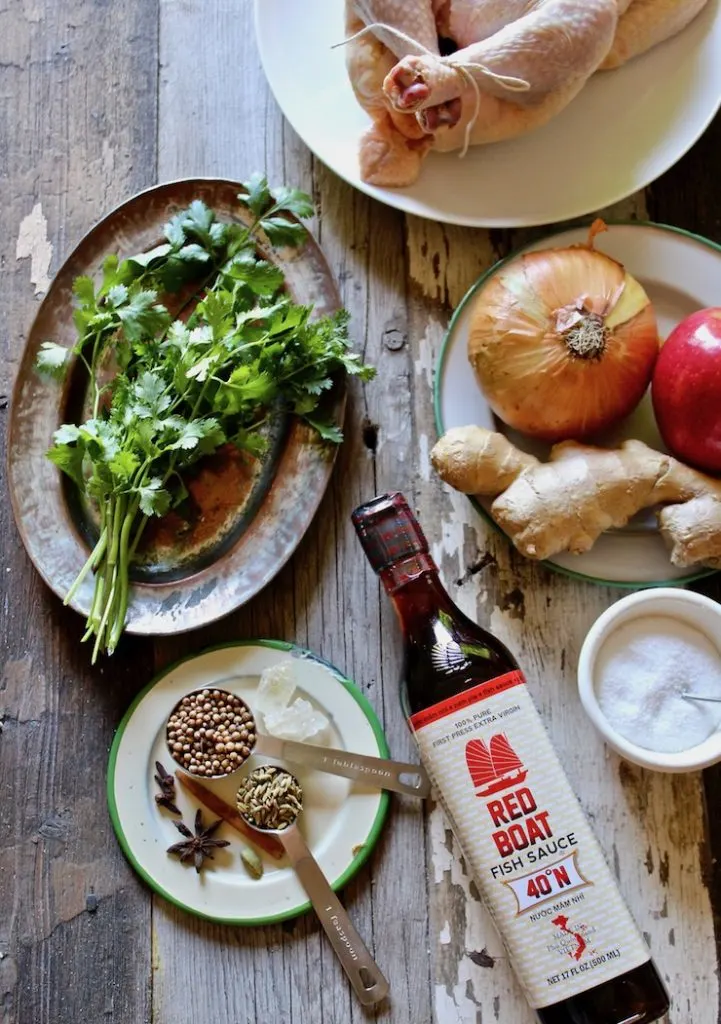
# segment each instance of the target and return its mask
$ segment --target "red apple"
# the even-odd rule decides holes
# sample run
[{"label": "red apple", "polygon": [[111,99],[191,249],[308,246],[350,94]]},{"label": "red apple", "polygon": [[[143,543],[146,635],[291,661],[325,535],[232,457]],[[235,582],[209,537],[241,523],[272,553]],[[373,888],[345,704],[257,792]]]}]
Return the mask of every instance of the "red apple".
[{"label": "red apple", "polygon": [[670,451],[680,459],[708,472],[721,473],[721,308],[708,308],[694,313],[678,324],[661,347],[652,378],[652,398],[655,415],[664,442]]}]

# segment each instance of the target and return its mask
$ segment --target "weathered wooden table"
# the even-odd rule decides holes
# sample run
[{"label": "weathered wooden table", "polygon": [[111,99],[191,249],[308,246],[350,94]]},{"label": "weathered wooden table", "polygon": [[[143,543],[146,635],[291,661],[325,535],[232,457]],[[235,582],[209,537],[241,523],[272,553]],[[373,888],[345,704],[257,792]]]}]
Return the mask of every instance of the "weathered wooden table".
[{"label": "weathered wooden table", "polygon": [[[320,211],[313,227],[337,275],[359,349],[379,368],[373,384],[352,390],[345,444],[322,508],[292,561],[254,602],[212,627],[171,640],[127,639],[113,659],[91,670],[80,619],[49,593],[26,559],[5,498],[0,506],[3,665],[0,695],[0,1020],[4,1024],[140,1024],[252,1024],[269,1021],[343,1024],[364,1019],[312,915],[283,926],[249,930],[204,924],[151,895],[125,862],[111,830],[105,800],[105,769],[112,732],[134,694],[167,661],[230,638],[280,637],[315,649],[357,680],[383,720],[395,756],[413,755],[396,694],[401,642],[389,608],[365,562],[348,520],[352,507],[375,494],[396,487],[413,496],[447,584],[463,609],[489,625],[519,656],[563,760],[673,994],[673,1024],[717,1024],[719,1007],[714,910],[721,911],[719,774],[666,776],[636,770],[606,750],[580,709],[575,690],[576,659],[586,629],[620,593],[572,581],[525,562],[481,522],[464,499],[445,490],[429,471],[428,452],[434,440],[430,384],[448,313],[477,275],[523,235],[446,227],[402,215],[359,194],[325,170],[286,125],[266,87],[254,44],[250,0],[13,0],[0,6],[0,267],[1,421],[22,341],[50,277],[82,233],[118,202],[154,182],[201,173],[241,179],[254,169],[312,192]],[[396,804],[372,860],[343,896],[392,984],[392,1001],[373,1018],[394,1024],[531,1023],[525,1004],[439,810]],[[615,207],[611,214],[669,222],[721,241],[721,120],[717,120],[688,157],[645,192]],[[719,596],[714,579],[698,588]]]}]

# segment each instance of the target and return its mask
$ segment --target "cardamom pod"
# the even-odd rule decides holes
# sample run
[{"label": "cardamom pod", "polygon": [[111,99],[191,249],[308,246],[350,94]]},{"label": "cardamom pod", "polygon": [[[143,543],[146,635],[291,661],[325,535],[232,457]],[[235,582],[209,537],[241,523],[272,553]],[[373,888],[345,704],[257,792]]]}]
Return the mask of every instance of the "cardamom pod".
[{"label": "cardamom pod", "polygon": [[240,855],[243,863],[250,876],[256,879],[261,878],[264,872],[264,868],[263,861],[255,850],[250,847],[245,845],[241,845]]}]

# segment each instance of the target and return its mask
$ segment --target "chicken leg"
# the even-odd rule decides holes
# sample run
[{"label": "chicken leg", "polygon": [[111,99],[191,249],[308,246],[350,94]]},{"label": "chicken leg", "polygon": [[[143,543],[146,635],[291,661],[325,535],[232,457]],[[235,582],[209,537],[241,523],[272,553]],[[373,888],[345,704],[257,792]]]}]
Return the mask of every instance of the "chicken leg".
[{"label": "chicken leg", "polygon": [[613,69],[672,37],[681,31],[693,20],[706,4],[707,0],[632,0],[628,9],[620,18],[613,45],[601,65],[602,70]]},{"label": "chicken leg", "polygon": [[[361,138],[359,150],[361,176],[366,182],[392,188],[411,184],[418,176],[422,161],[432,144],[433,138],[419,123],[415,115],[393,109],[385,97],[382,87],[384,79],[396,63],[408,50],[401,37],[393,33],[392,28],[420,44],[412,52],[439,52],[434,19],[430,4],[409,4],[401,0],[346,0],[346,31],[349,41],[346,52],[346,65],[351,83],[358,102],[371,117],[372,123]],[[380,23],[388,27],[385,31],[363,32],[368,24]]]},{"label": "chicken leg", "polygon": [[[471,43],[448,57],[409,55],[400,60],[384,80],[384,92],[394,109],[406,112],[417,111],[443,104],[459,97],[470,78],[485,93],[522,104],[533,105],[552,92],[580,79],[582,83],[595,71],[612,46],[618,18],[617,0],[538,0],[530,4],[521,0],[509,0],[504,6],[510,19],[525,8],[526,12],[483,39]],[[462,38],[479,32],[479,18],[486,6],[479,2],[470,7],[471,13],[463,26],[455,29]],[[497,0],[491,0],[490,9],[498,8]],[[489,21],[495,27],[499,20],[497,16]],[[454,28],[453,16],[449,25]]]}]

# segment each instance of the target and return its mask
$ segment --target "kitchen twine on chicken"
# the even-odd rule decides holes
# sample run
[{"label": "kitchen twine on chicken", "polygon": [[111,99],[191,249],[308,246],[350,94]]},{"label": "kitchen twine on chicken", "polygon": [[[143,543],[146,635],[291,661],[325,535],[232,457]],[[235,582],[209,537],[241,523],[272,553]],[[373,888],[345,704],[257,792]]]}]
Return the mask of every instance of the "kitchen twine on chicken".
[{"label": "kitchen twine on chicken", "polygon": [[388,32],[422,54],[457,71],[463,80],[471,87],[474,94],[474,111],[465,129],[463,146],[458,158],[464,158],[469,149],[471,134],[480,112],[481,98],[481,90],[470,70],[482,73],[498,83],[510,92],[527,92],[530,88],[530,82],[516,77],[498,74],[484,64],[458,61],[451,56],[443,57],[434,53],[422,44],[394,26],[378,22],[372,22],[341,42],[332,45],[331,49],[341,47],[378,29]]}]

